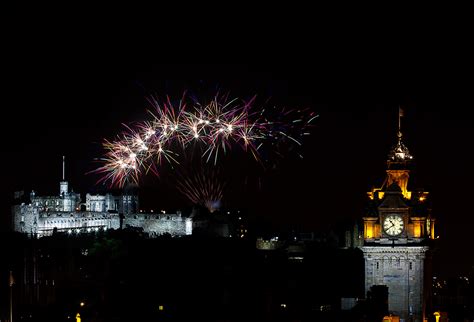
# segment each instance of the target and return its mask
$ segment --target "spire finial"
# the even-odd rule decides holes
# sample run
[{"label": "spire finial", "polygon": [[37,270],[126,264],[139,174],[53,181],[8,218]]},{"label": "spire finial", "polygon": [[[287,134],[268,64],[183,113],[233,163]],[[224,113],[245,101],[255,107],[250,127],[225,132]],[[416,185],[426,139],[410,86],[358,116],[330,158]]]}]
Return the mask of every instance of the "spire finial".
[{"label": "spire finial", "polygon": [[397,136],[398,140],[396,145],[392,148],[389,154],[389,158],[388,161],[393,162],[407,161],[412,159],[412,157],[409,152],[405,145],[403,144],[402,140],[401,123],[401,119],[404,115],[404,113],[403,109],[399,106],[398,121],[398,131]]},{"label": "spire finial", "polygon": [[401,108],[399,104],[398,122],[398,138],[400,141],[402,136],[401,129],[401,117],[404,116],[404,112],[402,108]]},{"label": "spire finial", "polygon": [[63,154],[63,158],[62,171],[63,169],[62,174],[62,181],[65,181],[65,157]]}]

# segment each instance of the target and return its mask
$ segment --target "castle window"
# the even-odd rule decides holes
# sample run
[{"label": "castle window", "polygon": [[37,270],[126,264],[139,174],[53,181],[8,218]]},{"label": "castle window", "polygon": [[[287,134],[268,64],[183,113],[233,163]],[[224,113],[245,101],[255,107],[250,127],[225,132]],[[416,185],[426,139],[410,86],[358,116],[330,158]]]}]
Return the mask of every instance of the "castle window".
[{"label": "castle window", "polygon": [[24,222],[24,216],[21,216],[21,222]]},{"label": "castle window", "polygon": [[376,269],[379,269],[379,262],[377,262],[376,265]]},{"label": "castle window", "polygon": [[412,270],[413,268],[412,262],[410,262],[409,265],[409,269]]}]

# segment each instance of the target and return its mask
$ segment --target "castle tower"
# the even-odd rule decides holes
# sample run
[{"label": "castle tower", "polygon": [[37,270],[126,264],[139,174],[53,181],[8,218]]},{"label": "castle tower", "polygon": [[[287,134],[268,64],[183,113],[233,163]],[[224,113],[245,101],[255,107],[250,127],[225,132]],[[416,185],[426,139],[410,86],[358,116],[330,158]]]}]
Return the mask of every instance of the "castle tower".
[{"label": "castle tower", "polygon": [[60,196],[64,197],[65,196],[68,194],[68,183],[69,182],[65,181],[65,156],[63,156],[62,169],[62,181],[60,181]]},{"label": "castle tower", "polygon": [[403,143],[400,128],[400,118],[403,114],[400,109],[399,118],[398,141],[388,154],[387,167],[387,176],[382,187],[368,193],[371,202],[374,206],[371,212],[364,217],[364,242],[362,247],[365,263],[365,292],[369,291],[373,285],[384,285],[388,287],[388,306],[389,312],[400,317],[400,321],[423,322],[426,315],[426,307],[430,291],[430,239],[434,239],[434,219],[431,218],[430,211],[426,204],[427,192],[421,191],[412,192],[408,190],[410,166],[413,159],[407,148]]}]

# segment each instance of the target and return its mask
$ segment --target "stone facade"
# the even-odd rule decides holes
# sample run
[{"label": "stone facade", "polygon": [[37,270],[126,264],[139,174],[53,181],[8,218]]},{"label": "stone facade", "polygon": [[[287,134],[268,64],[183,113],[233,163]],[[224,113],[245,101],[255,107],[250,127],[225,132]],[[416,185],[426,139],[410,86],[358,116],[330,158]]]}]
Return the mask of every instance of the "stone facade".
[{"label": "stone facade", "polygon": [[[14,231],[25,233],[33,236],[40,237],[52,235],[54,231],[69,233],[91,233],[101,230],[125,228],[130,227],[141,228],[152,237],[168,234],[175,236],[192,235],[192,218],[183,217],[180,212],[173,214],[166,214],[140,213],[138,207],[138,196],[128,194],[116,196],[111,194],[99,195],[86,194],[85,204],[81,202],[80,194],[68,192],[68,183],[63,180],[60,184],[60,196],[38,196],[32,192],[28,203],[24,202],[12,207],[12,227]],[[121,216],[124,222],[121,225]]]},{"label": "stone facade", "polygon": [[409,318],[413,321],[423,321],[423,315],[425,302],[423,295],[425,292],[424,288],[425,282],[425,266],[430,264],[429,258],[425,256],[429,248],[425,246],[397,247],[383,246],[376,247],[369,246],[362,247],[365,263],[365,288],[366,292],[374,285],[384,285],[388,286],[389,294],[388,293],[389,310],[406,319]]},{"label": "stone facade", "polygon": [[125,216],[124,221],[124,227],[142,228],[144,232],[145,232],[152,236],[158,236],[164,234],[170,234],[171,236],[190,235],[192,234],[192,228],[193,224],[191,218],[186,218],[182,217],[180,211],[175,214],[165,214],[143,213],[136,213]]},{"label": "stone facade", "polygon": [[60,184],[60,196],[36,196],[36,194],[33,190],[30,194],[31,205],[37,208],[41,211],[74,211],[79,210],[81,199],[80,194],[75,193],[67,191],[68,187],[67,182],[62,181]]},{"label": "stone facade", "polygon": [[30,234],[38,237],[42,237],[52,235],[54,231],[71,233],[92,232],[101,230],[114,229],[120,228],[120,219],[118,213],[95,212],[81,211],[64,212],[56,211],[45,211],[33,205],[27,205],[23,204],[13,206],[13,227],[15,231]]},{"label": "stone facade", "polygon": [[133,195],[125,195],[115,196],[109,193],[102,195],[98,194],[94,195],[87,193],[86,196],[86,200],[85,204],[81,204],[85,209],[86,211],[90,211],[107,212],[114,211],[125,214],[134,213],[138,212],[139,204],[138,197]]}]

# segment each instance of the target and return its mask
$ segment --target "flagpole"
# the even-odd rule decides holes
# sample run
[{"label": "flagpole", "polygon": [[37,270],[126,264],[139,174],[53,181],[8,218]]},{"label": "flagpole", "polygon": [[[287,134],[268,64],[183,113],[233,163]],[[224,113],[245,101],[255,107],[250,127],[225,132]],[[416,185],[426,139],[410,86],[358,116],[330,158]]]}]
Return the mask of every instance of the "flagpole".
[{"label": "flagpole", "polygon": [[400,134],[401,130],[401,109],[399,105],[398,121],[398,131]]}]

